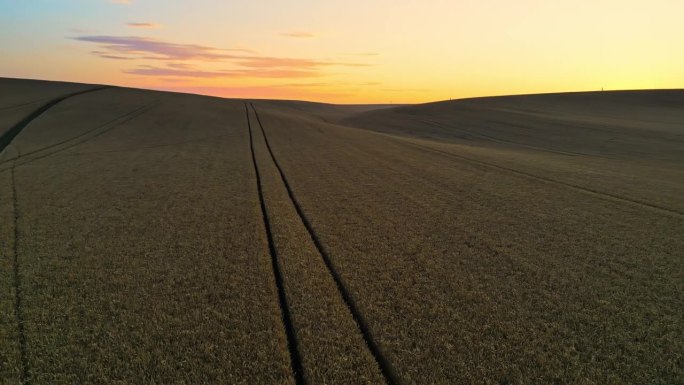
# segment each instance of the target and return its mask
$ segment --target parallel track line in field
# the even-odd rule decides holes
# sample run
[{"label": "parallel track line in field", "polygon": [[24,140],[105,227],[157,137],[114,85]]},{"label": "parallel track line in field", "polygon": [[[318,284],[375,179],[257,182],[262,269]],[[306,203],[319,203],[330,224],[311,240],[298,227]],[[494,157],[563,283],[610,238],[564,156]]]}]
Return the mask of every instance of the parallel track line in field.
[{"label": "parallel track line in field", "polygon": [[266,133],[257,111],[253,104],[250,103],[256,117],[269,153],[273,162],[279,173],[282,181],[286,188],[289,197],[297,213],[308,232],[335,283],[337,288],[359,329],[366,345],[380,368],[386,383],[389,385],[396,385],[401,383],[395,370],[385,356],[377,343],[373,337],[367,322],[361,313],[349,290],[347,289],[341,276],[332,261],[328,253],[296,198],[290,185],[272,150]]},{"label": "parallel track line in field", "polygon": [[[428,119],[423,119],[424,123],[441,128],[445,128],[449,130],[458,131],[474,138],[482,139],[483,140],[506,145],[532,149],[532,150],[557,154],[567,156],[578,156],[595,157],[609,159],[607,156],[595,154],[590,154],[575,152],[558,150],[541,146],[537,146],[516,142],[516,141],[499,138],[494,136],[480,133],[476,133],[466,129],[449,125]],[[499,122],[492,122],[495,124]]]},{"label": "parallel track line in field", "polygon": [[51,108],[63,101],[72,97],[112,87],[110,86],[101,86],[77,92],[76,92],[53,99],[35,110],[0,136],[0,153],[4,150],[20,132],[34,120]]},{"label": "parallel track line in field", "polygon": [[14,307],[18,333],[21,369],[20,380],[22,384],[29,384],[29,372],[28,361],[27,342],[25,328],[25,322],[23,314],[20,268],[20,263],[18,249],[19,236],[18,221],[19,217],[18,208],[18,202],[15,173],[15,167],[11,167],[11,173],[13,212],[13,276],[13,283],[15,294],[15,300]]},{"label": "parallel track line in field", "polygon": [[615,194],[605,192],[550,178],[541,176],[523,171],[475,159],[450,152],[434,148],[428,146],[402,139],[396,139],[403,143],[415,148],[425,151],[440,154],[452,158],[461,160],[472,164],[505,171],[528,178],[562,186],[577,191],[585,193],[615,202],[617,201],[656,211],[664,214],[673,215],[679,217],[684,217],[684,212],[636,199],[629,198]]},{"label": "parallel track line in field", "polygon": [[[132,120],[133,120],[155,108],[159,103],[150,103],[120,116],[107,122],[68,139],[28,152],[24,153],[20,156],[14,157],[0,163],[0,165],[13,160],[16,161],[15,166],[21,166],[57,154],[96,138]],[[53,151],[30,157],[32,155],[44,152],[45,151],[57,147],[66,144],[64,147],[58,148]],[[103,127],[107,128],[90,136],[83,137]],[[1,172],[7,169],[0,169]]]},{"label": "parallel track line in field", "polygon": [[[136,115],[140,111],[149,107],[151,105],[146,105],[127,112],[97,126],[71,137],[31,151],[24,152],[20,155],[0,162],[0,165],[13,161],[20,158],[25,158],[31,155],[42,152],[67,143],[73,141],[98,130],[98,129],[112,125],[116,126],[118,121],[125,122],[127,118]],[[107,128],[111,129],[112,127]]]},{"label": "parallel track line in field", "polygon": [[251,155],[256,177],[257,188],[262,216],[267,237],[269,252],[271,257],[272,267],[274,273],[281,315],[286,334],[291,366],[296,383],[299,385],[305,384],[302,362],[295,333],[291,315],[285,291],[283,275],[273,237],[270,221],[263,194],[261,178],[255,154],[251,122],[249,116],[249,108],[245,102],[245,109],[249,135]]},{"label": "parallel track line in field", "polygon": [[[20,379],[22,384],[30,384],[27,343],[23,313],[21,283],[19,249],[18,245],[19,239],[18,218],[19,220],[15,172],[16,160],[11,167],[11,176],[13,200],[13,220],[14,230],[13,251],[14,255],[13,264],[13,282],[15,293],[15,314],[17,322],[21,367],[21,375]],[[69,94],[53,99],[39,108],[35,110],[0,136],[0,152],[2,152],[24,128],[37,118],[54,106],[67,99],[75,96],[108,88],[108,86],[101,86]]]}]

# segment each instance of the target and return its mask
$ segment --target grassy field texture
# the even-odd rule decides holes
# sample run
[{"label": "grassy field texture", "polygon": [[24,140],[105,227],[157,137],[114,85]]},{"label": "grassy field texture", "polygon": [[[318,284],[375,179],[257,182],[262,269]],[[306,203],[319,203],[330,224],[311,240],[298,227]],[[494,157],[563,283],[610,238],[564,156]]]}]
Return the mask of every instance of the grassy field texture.
[{"label": "grassy field texture", "polygon": [[297,213],[267,146],[258,120],[252,110],[250,114],[250,124],[254,138],[255,154],[260,171],[261,183],[263,188],[265,205],[271,228],[276,256],[283,273],[283,285],[292,315],[292,321],[306,382],[312,384],[335,384],[384,383],[376,362],[366,347],[364,340],[355,322],[311,237]]},{"label": "grassy field texture", "polygon": [[[591,383],[676,383],[682,377],[682,259],[684,222],[675,205],[663,205],[666,210],[610,195],[620,195],[599,182],[578,187],[567,186],[583,169],[557,176],[544,171],[551,166],[532,168],[537,153],[463,143],[429,142],[386,136],[329,124],[280,109],[269,113],[265,106],[262,119],[271,133],[274,148],[304,208],[368,318],[371,328],[403,379],[410,383],[528,383],[532,382]],[[660,180],[682,196],[684,179],[665,179],[661,173]],[[575,158],[550,160],[573,170]],[[663,202],[671,203],[662,191],[650,190],[648,197],[662,197]],[[514,165],[499,153],[511,153],[520,160]],[[627,162],[621,172],[628,175],[630,168]]]},{"label": "grassy field texture", "polygon": [[[144,383],[171,384],[451,384],[624,384],[673,384],[684,382],[684,91],[608,92],[471,99],[413,106],[338,106],[307,102],[244,101],[118,88],[110,88],[67,97],[27,123],[0,154],[0,384]],[[0,79],[0,133],[6,132],[48,102],[95,86]],[[1,110],[39,99],[24,110]]]},{"label": "grassy field texture", "polygon": [[[16,161],[20,273],[22,288],[22,305],[30,382],[38,384],[83,383],[292,383],[266,242],[261,223],[242,104],[129,90],[112,89],[66,100],[25,129],[12,145],[27,153],[48,148]],[[2,324],[14,332],[16,325]],[[49,143],[66,141],[55,148]]]}]

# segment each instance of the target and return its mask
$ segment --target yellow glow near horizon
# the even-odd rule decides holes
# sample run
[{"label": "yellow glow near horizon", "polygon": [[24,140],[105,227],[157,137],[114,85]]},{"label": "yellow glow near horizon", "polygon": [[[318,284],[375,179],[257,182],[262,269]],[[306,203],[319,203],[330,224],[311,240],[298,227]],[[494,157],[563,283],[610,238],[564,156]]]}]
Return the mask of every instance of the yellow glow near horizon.
[{"label": "yellow glow near horizon", "polygon": [[667,0],[540,1],[410,0],[340,1],[293,0],[285,4],[271,0],[235,1],[202,0],[194,2],[151,0],[119,3],[78,0],[0,3],[1,47],[0,76],[91,82],[209,94],[230,97],[301,99],[342,103],[409,103],[488,95],[609,89],[684,88],[684,50],[679,48],[683,35],[679,19],[684,15],[684,2]]}]

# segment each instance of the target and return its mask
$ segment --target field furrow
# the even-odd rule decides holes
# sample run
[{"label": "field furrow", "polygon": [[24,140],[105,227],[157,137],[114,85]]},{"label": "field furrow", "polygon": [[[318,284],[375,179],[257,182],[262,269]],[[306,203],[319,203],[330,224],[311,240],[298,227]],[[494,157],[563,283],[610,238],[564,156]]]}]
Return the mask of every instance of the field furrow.
[{"label": "field furrow", "polygon": [[261,125],[256,110],[252,109],[252,129],[256,135],[257,159],[263,172],[264,194],[267,210],[271,215],[271,224],[274,236],[274,242],[284,274],[284,283],[291,308],[294,325],[301,354],[306,382],[311,384],[324,383],[354,384],[361,383],[394,383],[392,378],[384,378],[374,351],[369,348],[368,333],[358,322],[358,318],[349,305],[349,297],[323,254],[315,234],[301,215],[295,198],[271,151],[266,133]]},{"label": "field furrow", "polygon": [[109,88],[107,87],[95,87],[93,88],[73,93],[51,100],[29,114],[21,120],[3,132],[0,138],[0,152],[2,152],[23,129],[34,120],[51,108],[69,98],[87,93]]},{"label": "field furrow", "polygon": [[21,342],[23,338],[20,329],[20,318],[17,313],[17,299],[19,295],[17,291],[17,275],[16,234],[16,218],[15,214],[16,206],[13,169],[0,172],[0,220],[3,224],[0,228],[0,379],[9,385],[17,385],[22,383],[22,376],[24,372],[24,352]]},{"label": "field furrow", "polygon": [[11,175],[13,223],[12,224],[13,232],[12,249],[12,253],[14,257],[13,264],[13,290],[15,295],[14,304],[14,311],[16,319],[21,367],[21,373],[20,378],[22,383],[26,383],[29,371],[27,353],[25,323],[24,317],[21,278],[21,258],[18,251],[18,246],[20,238],[19,229],[19,222],[18,199],[16,187],[15,166],[10,171]]},{"label": "field furrow", "polygon": [[500,165],[472,158],[451,152],[446,151],[424,144],[406,141],[411,145],[427,151],[431,151],[468,162],[487,167],[500,169],[507,172],[542,181],[555,184],[593,195],[599,196],[604,198],[638,206],[668,215],[672,215],[680,217],[684,217],[684,212],[676,209],[662,206],[654,203],[627,197],[599,190],[561,181]]},{"label": "field furrow", "polygon": [[270,217],[265,203],[263,191],[263,185],[255,154],[253,132],[250,120],[247,104],[245,104],[246,121],[249,134],[251,155],[256,177],[256,181],[261,213],[263,218],[264,230],[267,238],[268,246],[274,277],[282,319],[286,335],[291,367],[296,384],[304,384],[304,372],[301,361],[301,355],[294,328],[292,321],[290,306],[288,303],[280,259],[273,240],[273,232]]}]

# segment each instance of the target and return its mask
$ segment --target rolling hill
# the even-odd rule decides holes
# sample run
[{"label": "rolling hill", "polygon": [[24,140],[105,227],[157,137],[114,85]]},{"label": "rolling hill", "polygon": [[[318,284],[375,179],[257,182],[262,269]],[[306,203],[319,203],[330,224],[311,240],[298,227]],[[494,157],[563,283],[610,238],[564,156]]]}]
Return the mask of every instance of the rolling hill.
[{"label": "rolling hill", "polygon": [[433,384],[463,383],[486,384],[563,383],[571,384],[676,383],[682,380],[684,240],[684,90],[663,90],[532,95],[470,99],[406,106],[343,106],[291,101],[225,99],[124,88],[0,78],[0,382],[10,384],[126,383]]}]

